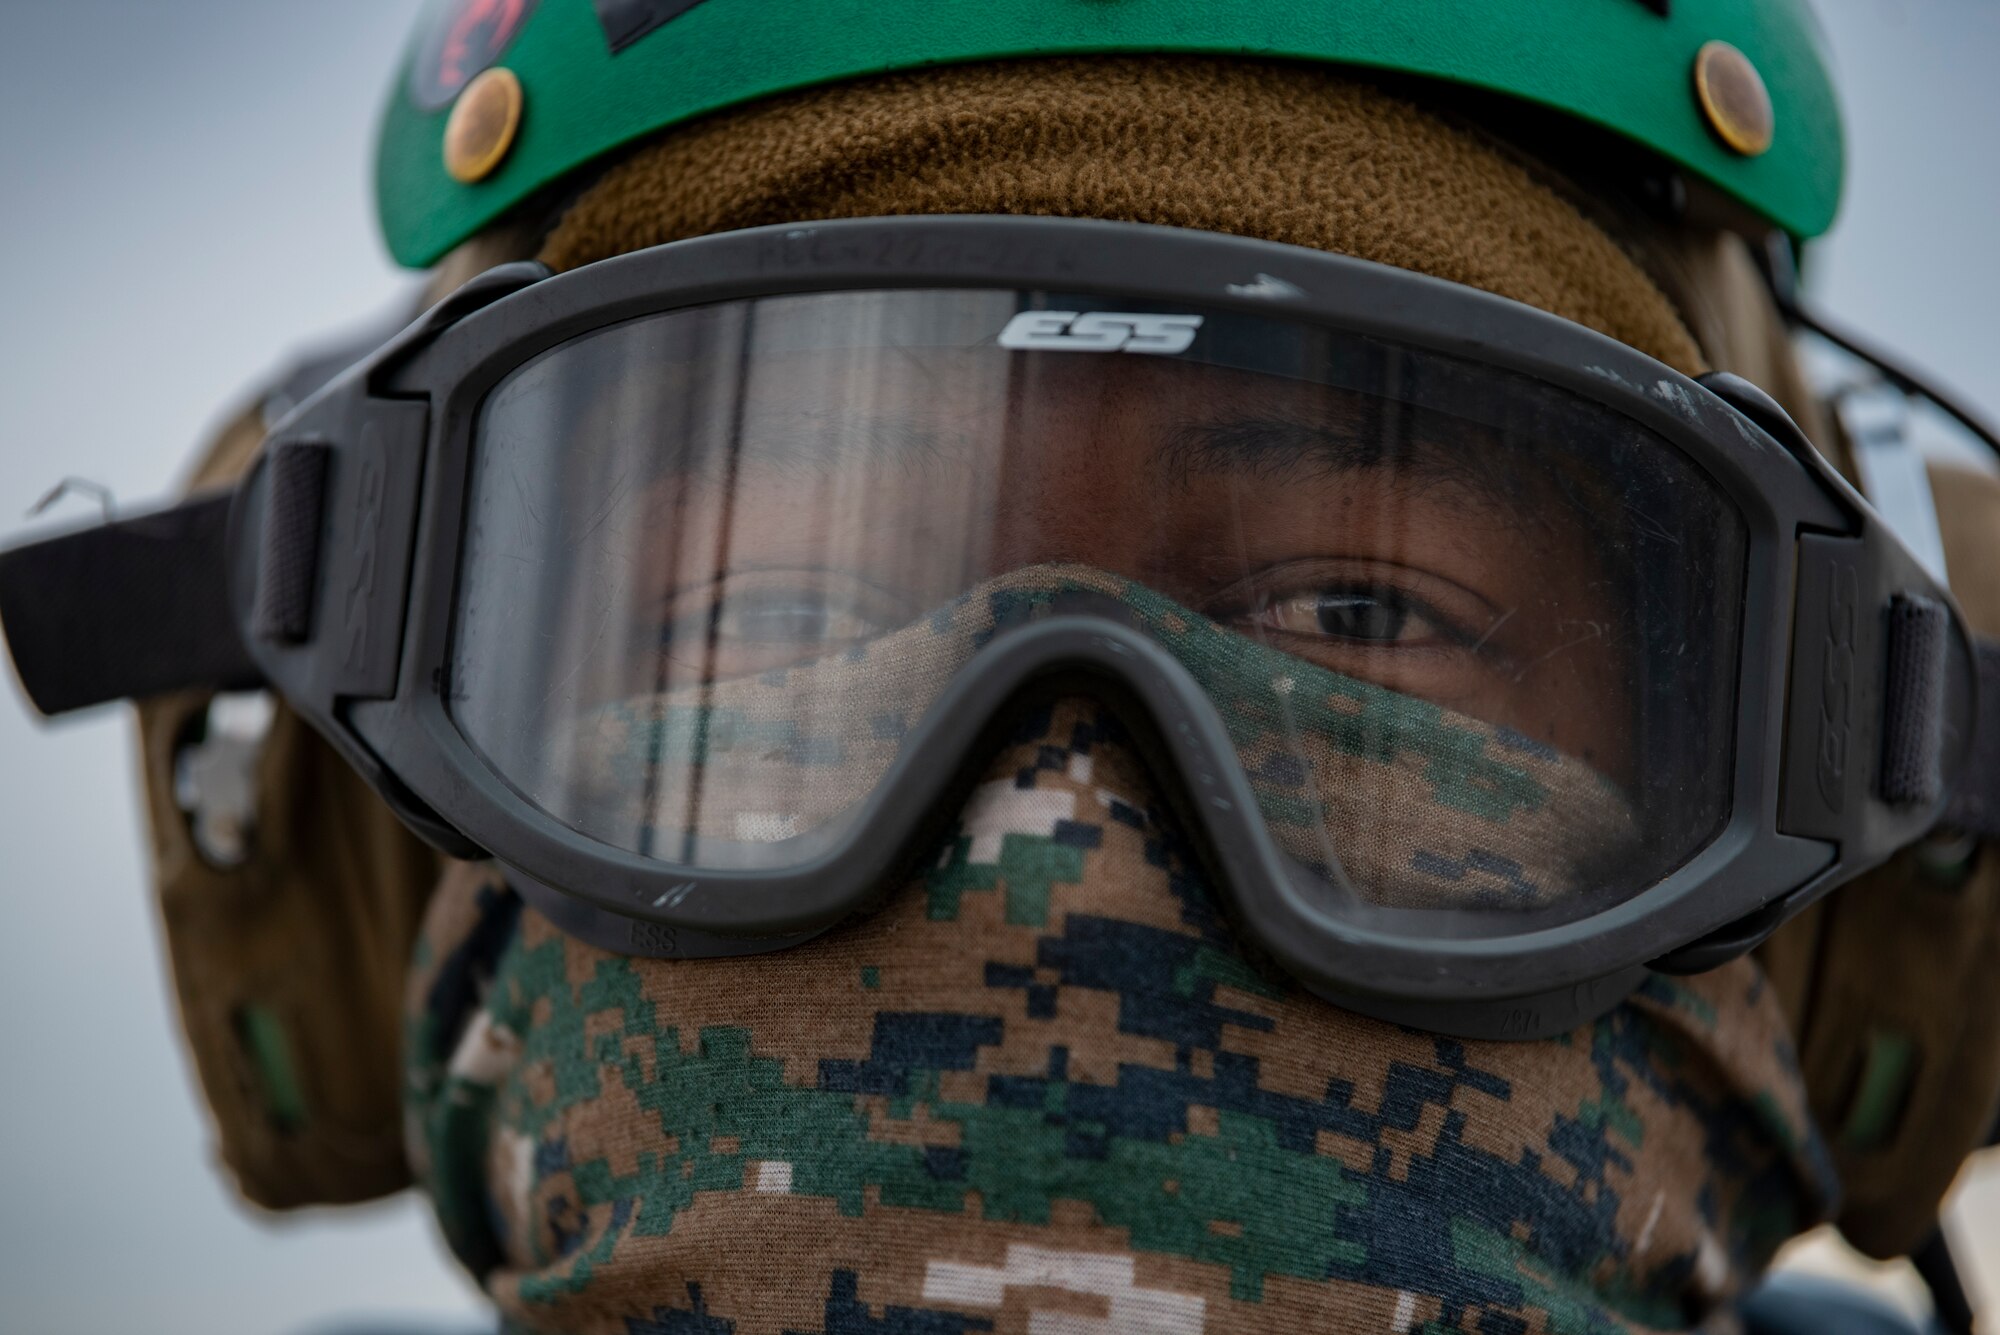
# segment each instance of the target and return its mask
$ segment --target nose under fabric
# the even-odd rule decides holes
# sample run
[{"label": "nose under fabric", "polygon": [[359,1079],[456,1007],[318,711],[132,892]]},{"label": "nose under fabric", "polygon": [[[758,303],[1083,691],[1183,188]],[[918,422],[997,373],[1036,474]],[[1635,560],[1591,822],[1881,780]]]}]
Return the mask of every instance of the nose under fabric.
[{"label": "nose under fabric", "polygon": [[[1786,1031],[1747,963],[1685,982],[1660,979],[1599,1024],[1554,1044],[1487,1044],[1441,1039],[1357,1018],[1297,991],[1242,952],[1116,721],[1090,700],[1064,700],[1025,720],[983,777],[937,858],[873,912],[799,949],[720,964],[623,959],[563,937],[479,868],[454,875],[434,905],[413,998],[412,1129],[452,1242],[524,1330],[910,1331],[1493,1329],[1564,1315],[1583,1329],[1666,1329],[1707,1306],[1816,1209],[1828,1187],[1802,1107],[1783,1101]],[[518,933],[489,928],[518,911]]]}]

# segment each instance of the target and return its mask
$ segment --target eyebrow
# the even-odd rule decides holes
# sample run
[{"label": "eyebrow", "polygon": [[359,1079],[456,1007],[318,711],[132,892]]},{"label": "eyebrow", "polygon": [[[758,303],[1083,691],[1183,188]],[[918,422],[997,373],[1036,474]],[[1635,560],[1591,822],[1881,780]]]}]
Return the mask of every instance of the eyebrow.
[{"label": "eyebrow", "polygon": [[1460,486],[1504,502],[1518,499],[1518,479],[1510,485],[1509,470],[1496,466],[1499,443],[1488,436],[1476,442],[1441,439],[1436,431],[1391,437],[1384,433],[1365,434],[1352,429],[1276,417],[1184,424],[1156,456],[1156,466],[1173,481],[1184,486],[1196,475],[1246,474],[1265,480],[1311,480],[1344,473],[1388,469],[1413,481]]}]

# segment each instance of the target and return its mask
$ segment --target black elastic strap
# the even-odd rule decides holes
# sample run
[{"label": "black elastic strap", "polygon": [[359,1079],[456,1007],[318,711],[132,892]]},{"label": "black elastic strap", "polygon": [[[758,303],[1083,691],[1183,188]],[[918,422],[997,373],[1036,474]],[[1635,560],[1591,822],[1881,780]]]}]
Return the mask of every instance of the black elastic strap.
[{"label": "black elastic strap", "polygon": [[39,711],[52,715],[117,699],[140,698],[185,688],[244,689],[261,684],[261,676],[243,646],[231,614],[227,590],[229,493],[198,498],[171,509],[0,552],[0,626],[22,685]]},{"label": "black elastic strap", "polygon": [[291,643],[303,642],[309,637],[329,450],[323,442],[285,441],[271,450],[267,464],[268,498],[261,531],[258,592],[252,631],[261,638]]},{"label": "black elastic strap", "polygon": [[1885,685],[1885,714],[1879,785],[1883,800],[1899,805],[1932,804],[1942,795],[1944,689],[1950,621],[1946,607],[1935,599],[1899,594],[1891,599],[1888,611],[1887,662]]},{"label": "black elastic strap", "polygon": [[1943,822],[1989,840],[2000,840],[2000,640],[1980,638],[1974,641],[1978,678],[1976,728],[1958,787],[1946,807]]}]

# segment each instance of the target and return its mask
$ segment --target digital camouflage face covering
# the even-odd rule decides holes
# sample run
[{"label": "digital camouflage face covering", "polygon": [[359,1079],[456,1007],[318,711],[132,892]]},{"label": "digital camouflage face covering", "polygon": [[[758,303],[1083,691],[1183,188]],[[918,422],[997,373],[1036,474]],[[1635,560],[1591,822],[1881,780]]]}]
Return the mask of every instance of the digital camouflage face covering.
[{"label": "digital camouflage face covering", "polygon": [[[1598,1022],[1544,1044],[1462,1042],[1372,1021],[1324,1003],[1272,972],[1232,931],[1145,763],[1114,716],[1089,701],[1060,699],[1017,716],[929,866],[885,890],[878,909],[794,949],[723,961],[638,960],[579,941],[521,903],[490,868],[462,867],[438,890],[412,981],[406,1051],[412,1152],[451,1242],[517,1330],[622,1335],[976,1335],[1200,1335],[1204,1332],[1524,1332],[1603,1335],[1684,1329],[1718,1309],[1783,1239],[1821,1215],[1836,1189],[1792,1064],[1790,1040],[1772,992],[1747,960],[1689,981],[1658,977]],[[650,731],[614,705],[614,735],[651,751]],[[751,749],[760,729],[746,708],[729,753]]]}]

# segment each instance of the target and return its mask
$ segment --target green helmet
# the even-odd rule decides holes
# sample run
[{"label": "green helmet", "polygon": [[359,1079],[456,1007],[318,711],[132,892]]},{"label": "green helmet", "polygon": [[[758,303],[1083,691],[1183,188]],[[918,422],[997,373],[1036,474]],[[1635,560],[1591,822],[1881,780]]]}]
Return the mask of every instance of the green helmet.
[{"label": "green helmet", "polygon": [[1804,0],[1010,0],[946,6],[923,0],[431,0],[405,56],[382,124],[377,165],[379,215],[390,250],[403,265],[426,266],[540,189],[639,137],[713,111],[807,86],[944,63],[1094,53],[1173,52],[1313,61],[1440,80],[1554,109],[1628,138],[1801,240],[1825,232],[1836,213],[1843,175],[1843,135],[1821,36]]}]

